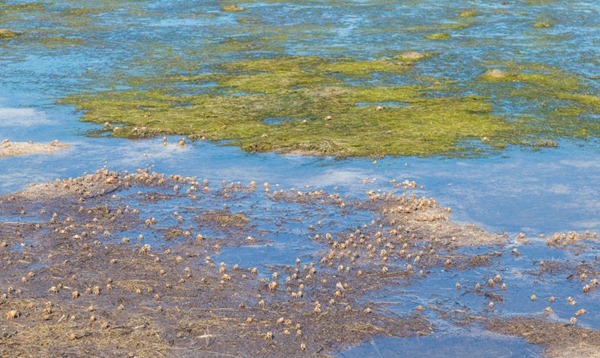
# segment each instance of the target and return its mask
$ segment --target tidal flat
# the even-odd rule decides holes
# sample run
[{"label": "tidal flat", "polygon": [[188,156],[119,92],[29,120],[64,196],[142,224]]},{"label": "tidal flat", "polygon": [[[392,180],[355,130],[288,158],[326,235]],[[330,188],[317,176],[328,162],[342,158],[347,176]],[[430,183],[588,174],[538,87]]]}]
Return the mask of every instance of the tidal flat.
[{"label": "tidal flat", "polygon": [[[146,356],[212,354],[278,356],[322,355],[327,357],[373,337],[418,337],[431,335],[439,324],[450,324],[518,336],[545,347],[549,356],[581,355],[598,351],[597,311],[600,271],[596,233],[557,233],[543,241],[511,249],[507,235],[491,234],[473,225],[460,225],[449,220],[449,209],[440,207],[433,198],[417,197],[414,182],[392,183],[392,192],[369,192],[362,201],[319,190],[276,189],[265,183],[224,182],[216,185],[206,180],[141,170],[129,174],[101,170],[83,177],[53,181],[0,197],[2,274],[0,304],[4,318],[2,355],[70,353],[80,355],[96,352],[112,355],[129,354]],[[310,242],[292,250],[286,245],[275,247],[277,262],[252,268],[238,258],[239,253],[273,247],[286,240],[299,241],[301,237]],[[528,249],[543,257],[563,253],[566,257],[524,263],[519,256],[529,256]],[[567,259],[571,252],[586,258],[586,262]],[[533,240],[520,233],[516,239],[524,243]],[[297,217],[298,212],[312,212],[312,216]],[[539,281],[533,291],[527,281]],[[525,310],[516,316],[505,313]],[[366,221],[356,227],[358,217]]]},{"label": "tidal flat", "polygon": [[0,227],[0,287],[1,355],[85,355],[94,354],[150,356],[322,356],[353,357],[406,355],[436,357],[460,355],[467,345],[473,356],[593,356],[598,353],[600,256],[596,231],[600,230],[598,143],[600,98],[597,50],[599,7],[594,0],[566,0],[460,4],[450,1],[290,1],[274,0],[220,1],[48,1],[26,2],[0,1]]}]

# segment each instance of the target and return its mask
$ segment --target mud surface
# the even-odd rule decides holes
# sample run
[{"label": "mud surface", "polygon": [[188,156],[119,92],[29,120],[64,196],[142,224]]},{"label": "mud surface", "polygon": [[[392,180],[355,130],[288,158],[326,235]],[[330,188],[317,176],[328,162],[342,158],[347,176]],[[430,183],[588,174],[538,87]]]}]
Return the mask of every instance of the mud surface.
[{"label": "mud surface", "polygon": [[[163,227],[153,218],[145,218],[120,195],[129,191],[144,198],[139,205],[179,197],[177,186],[187,186],[188,197],[207,194],[209,187],[190,178],[168,177],[142,172],[127,176],[104,171],[86,177],[33,186],[21,192],[0,198],[2,213],[19,215],[22,220],[0,224],[2,266],[0,307],[3,315],[2,355],[40,354],[44,355],[63,354],[151,355],[192,356],[202,353],[242,355],[281,356],[328,354],[344,346],[360,342],[371,336],[414,336],[430,334],[433,325],[419,313],[405,316],[390,315],[378,306],[361,300],[363,294],[380,286],[381,282],[365,280],[355,275],[343,275],[313,262],[304,264],[297,261],[261,276],[262,271],[232,262],[216,263],[211,257],[220,247],[233,244],[225,238],[203,237],[199,230],[240,230],[240,224],[249,221],[240,214],[213,211],[201,213],[197,227],[187,229],[183,226]],[[147,244],[143,236],[125,237],[125,232],[161,238],[166,230],[171,234],[168,248]],[[246,195],[257,190],[255,185],[222,189],[218,195],[222,196],[230,192]],[[245,238],[240,243],[255,244],[253,238]],[[376,275],[367,268],[364,275]],[[176,222],[184,221],[175,212]],[[151,190],[145,194],[136,190]]]},{"label": "mud surface", "polygon": [[498,320],[492,320],[487,323],[487,328],[491,330],[499,333],[517,336],[525,338],[529,343],[546,345],[548,355],[554,357],[600,357],[600,332],[597,330],[592,330],[556,322],[551,322],[539,318],[521,317],[515,317],[510,319]]},{"label": "mud surface", "polygon": [[[523,337],[530,344],[543,345],[550,356],[580,355],[598,350],[597,327],[585,328],[579,324],[595,317],[593,301],[598,291],[599,259],[576,261],[557,258],[536,263],[527,270],[520,269],[518,249],[511,249],[507,235],[494,235],[472,225],[460,225],[449,220],[449,209],[440,207],[434,199],[415,196],[416,182],[394,183],[394,192],[368,192],[366,200],[356,200],[320,190],[278,190],[267,183],[222,183],[216,186],[206,180],[141,170],[131,174],[101,170],[90,175],[31,186],[22,191],[0,197],[0,257],[0,309],[2,316],[1,355],[75,354],[196,356],[202,354],[245,356],[333,355],[376,337],[418,337],[432,334],[441,325],[481,327],[498,333]],[[526,299],[535,304],[526,309],[535,316],[510,317],[511,306],[522,304],[509,293],[513,291],[523,297],[530,284],[557,276],[573,281],[579,293],[567,299],[573,318],[566,322],[561,307],[544,310],[546,316],[539,316],[535,294]],[[584,256],[596,238],[592,233],[565,233],[547,238],[546,249]],[[275,247],[289,241],[269,255],[241,254]],[[530,283],[520,288],[516,278],[524,275]],[[524,243],[531,240],[520,234],[516,239]],[[426,299],[414,300],[415,291]],[[549,299],[538,292],[540,301]]]}]

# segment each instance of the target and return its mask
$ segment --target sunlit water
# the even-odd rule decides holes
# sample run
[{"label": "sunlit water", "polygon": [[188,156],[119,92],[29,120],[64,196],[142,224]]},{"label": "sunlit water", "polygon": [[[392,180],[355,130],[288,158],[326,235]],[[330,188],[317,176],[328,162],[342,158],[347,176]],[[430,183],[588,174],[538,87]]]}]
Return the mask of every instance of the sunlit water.
[{"label": "sunlit water", "polygon": [[[279,2],[255,2],[243,4],[255,18],[255,31],[247,31],[247,23],[236,21],[238,14],[220,13],[220,2],[153,1],[135,5],[141,15],[130,18],[126,11],[112,12],[97,19],[98,34],[66,29],[71,35],[89,40],[86,45],[56,49],[25,42],[0,45],[0,140],[47,142],[58,139],[72,146],[62,152],[0,159],[0,194],[23,189],[27,184],[83,175],[103,167],[119,171],[151,166],[155,171],[193,176],[219,184],[222,180],[267,182],[285,189],[310,187],[338,192],[360,200],[369,189],[391,191],[390,179],[413,180],[424,187],[418,194],[435,197],[443,206],[451,207],[455,220],[477,224],[492,232],[508,233],[512,238],[520,231],[531,237],[561,231],[600,231],[600,153],[593,143],[562,141],[558,148],[536,151],[514,148],[483,158],[460,159],[403,157],[378,159],[375,165],[371,159],[338,159],[269,154],[247,154],[234,147],[199,141],[178,147],[176,138],[169,138],[169,146],[163,146],[160,139],[132,140],[87,137],[85,132],[98,127],[80,122],[72,108],[55,104],[64,95],[87,85],[96,78],[116,72],[144,74],[154,69],[141,62],[134,68],[132,60],[164,51],[166,47],[185,52],[195,46],[202,62],[210,63],[247,56],[266,56],[278,53],[310,55],[369,57],[388,51],[418,50],[440,53],[434,60],[418,64],[416,69],[426,75],[467,81],[481,74],[491,63],[511,60],[549,64],[584,77],[592,93],[598,93],[600,33],[600,5],[595,1],[551,1],[540,5],[514,4],[508,6],[475,0],[464,7],[477,9],[478,15],[471,26],[454,30],[444,26],[458,22],[459,9],[450,1],[406,1],[402,2],[342,1],[331,6],[325,1],[309,1],[286,5]],[[431,338],[374,340],[340,356],[392,356],[399,350],[432,356],[451,355],[466,343],[481,351],[496,352],[495,356],[535,355],[538,351],[520,340],[446,327]],[[401,298],[405,303],[390,308],[404,314],[416,305],[436,300],[438,304],[451,306],[454,300],[485,310],[485,298],[453,290],[457,279],[472,285],[495,272],[491,267],[476,273],[433,272],[425,282],[417,282],[406,292],[380,298],[389,302]],[[502,267],[516,267],[515,272],[504,272],[516,289],[507,292],[500,313],[505,315],[531,313],[531,278],[522,273],[543,259],[554,258],[574,263],[586,257],[569,257],[561,250],[548,251],[538,243],[519,248],[523,254],[518,259],[506,254],[500,260]],[[273,246],[222,250],[223,259],[247,262],[248,266],[288,262],[303,252],[315,252],[320,247],[306,240],[306,227],[290,227],[289,235],[270,235]],[[243,54],[201,51],[230,38],[257,42],[258,48]],[[559,286],[550,276],[532,290],[540,296],[577,294],[581,285]],[[424,33],[449,32],[453,38],[446,42],[424,40]],[[38,30],[37,24],[14,21],[3,24],[19,31]],[[527,109],[527,103],[510,106],[497,105],[498,111],[515,115]],[[349,227],[360,225],[369,218],[360,213],[341,219]],[[538,20],[550,19],[556,25],[540,33],[531,26]],[[599,329],[600,315],[593,313],[582,319],[583,324]],[[554,309],[561,320],[572,314],[567,306]],[[599,308],[597,296],[589,295],[584,307]],[[286,36],[266,46],[269,36],[277,34],[280,27]],[[431,296],[431,286],[446,293],[441,298]],[[308,220],[317,221],[320,214],[307,215]],[[597,249],[585,254],[593,261]],[[438,29],[421,29],[437,23]],[[543,311],[544,302],[535,311]]]}]

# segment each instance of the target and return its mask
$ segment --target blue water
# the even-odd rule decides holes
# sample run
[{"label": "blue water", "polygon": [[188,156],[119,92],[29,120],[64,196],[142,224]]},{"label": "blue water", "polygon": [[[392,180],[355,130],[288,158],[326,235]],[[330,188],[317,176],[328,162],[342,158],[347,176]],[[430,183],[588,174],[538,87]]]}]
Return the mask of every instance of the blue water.
[{"label": "blue water", "polygon": [[[72,146],[58,153],[0,158],[0,195],[22,189],[28,184],[77,176],[105,167],[120,171],[152,166],[154,171],[192,176],[218,183],[222,181],[268,182],[273,187],[322,189],[361,199],[368,190],[393,190],[390,180],[412,180],[425,187],[417,193],[434,197],[444,206],[452,207],[453,220],[477,224],[492,232],[507,233],[512,238],[521,231],[531,237],[561,231],[600,231],[600,154],[596,141],[560,141],[558,148],[538,150],[512,148],[485,157],[464,159],[403,157],[378,159],[376,164],[367,158],[344,159],[268,154],[246,154],[235,147],[209,142],[190,142],[183,148],[176,144],[179,138],[170,137],[166,148],[159,139],[131,140],[88,137],[85,133],[99,126],[79,122],[79,112],[55,102],[70,93],[129,85],[117,74],[127,74],[155,80],[162,75],[207,72],[212,64],[239,59],[281,55],[310,55],[370,58],[410,50],[434,53],[432,58],[418,63],[410,76],[373,76],[372,84],[419,82],[421,76],[452,80],[463,93],[485,94],[485,88],[468,87],[471,81],[488,69],[508,61],[543,63],[580,76],[590,94],[599,95],[600,3],[594,1],[510,2],[471,1],[460,6],[453,1],[340,1],[240,2],[248,10],[240,13],[222,13],[220,1],[124,1],[116,8],[103,9],[111,4],[91,4],[100,10],[85,17],[60,14],[78,2],[45,1],[46,10],[7,15],[0,19],[0,27],[25,33],[22,37],[0,44],[0,140],[47,142],[57,139]],[[448,329],[448,333],[436,333],[432,338],[376,340],[340,356],[376,355],[387,356],[399,350],[446,354],[466,343],[501,356],[535,355],[536,350],[513,338],[484,336]],[[221,253],[223,260],[252,265],[283,264],[304,252],[314,253],[320,247],[305,239],[305,227],[300,225],[289,232],[269,235],[274,245],[260,245],[246,249],[224,248]],[[507,292],[501,313],[508,315],[532,312],[530,278],[523,274],[534,262],[556,254],[561,261],[582,259],[544,249],[541,243],[519,249],[525,253],[518,260],[506,254],[499,263],[509,271],[502,274],[512,278],[516,289]],[[426,281],[417,281],[408,294],[410,306],[395,308],[401,314],[431,299],[426,287],[432,283],[448,286],[443,301],[457,298],[453,285],[458,276],[471,286],[495,272],[491,269],[475,273],[433,272]],[[497,112],[516,117],[530,112],[536,104],[504,98],[492,98]],[[560,296],[575,295],[580,286],[549,278],[534,291],[541,297],[560,290]],[[359,212],[342,220],[344,225],[361,225],[368,218]],[[446,31],[453,37],[448,41],[429,41],[424,35]],[[465,302],[484,309],[486,302],[481,296],[465,296]],[[80,40],[68,46],[53,45],[51,40],[61,36]],[[228,40],[248,43],[244,51],[227,50]],[[598,316],[590,314],[581,318],[583,324],[597,328]],[[562,320],[573,314],[566,305],[555,310]],[[478,15],[473,18],[458,18],[459,12],[474,8]],[[541,20],[554,23],[550,29],[536,29],[531,25]],[[585,308],[599,306],[592,296],[585,296]],[[288,215],[305,214],[291,207]],[[179,55],[181,63],[175,65],[169,60]],[[309,218],[314,222],[320,214]]]}]

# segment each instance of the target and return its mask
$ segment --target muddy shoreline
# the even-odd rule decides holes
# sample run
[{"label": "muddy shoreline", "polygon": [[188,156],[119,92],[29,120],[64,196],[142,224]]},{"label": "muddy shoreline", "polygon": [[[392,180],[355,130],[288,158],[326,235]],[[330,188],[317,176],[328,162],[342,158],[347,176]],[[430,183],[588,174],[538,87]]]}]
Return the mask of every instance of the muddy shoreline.
[{"label": "muddy shoreline", "polygon": [[[415,184],[406,182],[396,185],[401,194],[369,192],[365,201],[354,201],[318,190],[308,192],[271,190],[269,185],[229,183],[216,188],[206,181],[139,170],[134,173],[119,173],[102,170],[90,175],[31,186],[21,192],[1,196],[0,251],[2,266],[0,277],[0,309],[3,317],[1,355],[40,354],[83,354],[192,356],[197,354],[282,356],[330,355],[374,337],[413,337],[432,334],[436,330],[427,313],[431,311],[459,324],[483,324],[492,331],[524,337],[534,344],[546,345],[549,356],[558,356],[557,344],[576,354],[600,348],[596,330],[584,329],[574,324],[562,327],[553,339],[533,339],[508,318],[449,311],[441,306],[415,306],[402,315],[389,310],[386,304],[371,297],[374,292],[405,289],[439,269],[461,271],[489,267],[506,248],[506,235],[492,235],[472,225],[461,226],[449,220],[449,210],[438,206],[433,198],[419,198],[409,192]],[[143,213],[164,203],[195,202],[199,209],[201,196],[232,207],[250,198],[264,195],[264,199],[282,208],[291,203],[308,209],[325,206],[342,210],[367,210],[373,213],[373,223],[357,228],[345,228],[336,233],[322,232],[318,225],[307,224],[311,239],[323,247],[308,261],[297,259],[286,265],[248,267],[242,262],[218,262],[218,258],[223,248],[269,244],[269,234],[258,240],[250,214],[225,210],[193,210],[183,205],[156,218]],[[589,272],[588,293],[596,294],[598,271]],[[565,236],[566,244],[576,244],[579,240],[594,239],[591,234]],[[535,322],[536,328],[564,324],[544,319]],[[474,255],[463,250],[474,246],[488,249]],[[496,277],[487,289],[503,286],[502,278]],[[480,294],[502,303],[483,287]]]}]

